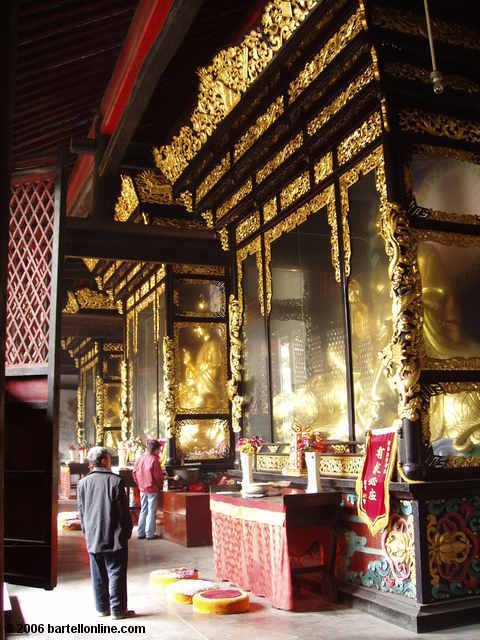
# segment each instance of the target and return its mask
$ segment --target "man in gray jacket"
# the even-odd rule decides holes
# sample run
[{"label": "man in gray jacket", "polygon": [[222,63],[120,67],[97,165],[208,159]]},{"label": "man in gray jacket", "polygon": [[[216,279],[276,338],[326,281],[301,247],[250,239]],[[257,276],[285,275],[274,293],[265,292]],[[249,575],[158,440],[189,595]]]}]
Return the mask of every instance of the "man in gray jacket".
[{"label": "man in gray jacket", "polygon": [[98,615],[103,617],[111,614],[113,619],[121,619],[135,614],[127,609],[127,581],[128,541],[131,536],[132,526],[123,480],[116,474],[110,472],[111,460],[107,449],[99,446],[90,449],[87,458],[93,470],[78,483],[77,491],[81,525],[86,538],[86,544],[89,555],[92,581],[94,590],[95,604]]}]

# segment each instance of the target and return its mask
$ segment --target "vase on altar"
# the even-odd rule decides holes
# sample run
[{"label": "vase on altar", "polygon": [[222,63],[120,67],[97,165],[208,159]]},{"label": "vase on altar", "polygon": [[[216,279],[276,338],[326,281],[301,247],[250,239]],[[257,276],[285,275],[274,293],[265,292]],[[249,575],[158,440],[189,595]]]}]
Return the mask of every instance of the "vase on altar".
[{"label": "vase on altar", "polygon": [[118,467],[123,468],[127,467],[128,455],[128,454],[127,450],[123,447],[119,446],[118,449]]},{"label": "vase on altar", "polygon": [[242,474],[242,490],[245,491],[245,489],[253,483],[253,475],[254,455],[252,454],[240,452],[240,459]]},{"label": "vase on altar", "polygon": [[317,493],[321,491],[320,482],[320,452],[316,451],[306,451],[304,455],[305,455],[305,461],[307,469],[307,476],[308,480],[306,492],[309,493]]},{"label": "vase on altar", "polygon": [[73,449],[69,449],[69,460],[73,462],[75,458],[75,450]]},{"label": "vase on altar", "polygon": [[82,463],[84,462],[85,458],[85,453],[84,449],[79,449],[79,462]]}]

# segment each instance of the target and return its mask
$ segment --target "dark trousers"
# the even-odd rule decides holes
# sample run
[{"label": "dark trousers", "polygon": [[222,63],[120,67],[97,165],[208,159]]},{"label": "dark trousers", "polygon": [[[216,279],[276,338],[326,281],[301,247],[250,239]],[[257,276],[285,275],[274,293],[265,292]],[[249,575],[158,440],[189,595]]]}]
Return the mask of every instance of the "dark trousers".
[{"label": "dark trousers", "polygon": [[98,612],[105,612],[109,610],[113,613],[123,612],[127,610],[127,579],[128,547],[119,551],[113,552],[89,553],[91,577],[94,591],[95,607]]}]

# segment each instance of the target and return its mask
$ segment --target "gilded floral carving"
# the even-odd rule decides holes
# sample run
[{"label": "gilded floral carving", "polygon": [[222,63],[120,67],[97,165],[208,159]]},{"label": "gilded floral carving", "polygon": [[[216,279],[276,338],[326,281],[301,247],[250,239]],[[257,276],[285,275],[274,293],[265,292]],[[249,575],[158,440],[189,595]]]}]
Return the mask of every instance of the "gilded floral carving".
[{"label": "gilded floral carving", "polygon": [[258,211],[256,211],[240,223],[237,226],[235,234],[237,244],[241,243],[244,240],[254,233],[260,226],[260,215]]},{"label": "gilded floral carving", "polygon": [[139,201],[132,178],[128,175],[121,175],[121,192],[114,209],[114,220],[121,222],[126,222],[139,205]]}]

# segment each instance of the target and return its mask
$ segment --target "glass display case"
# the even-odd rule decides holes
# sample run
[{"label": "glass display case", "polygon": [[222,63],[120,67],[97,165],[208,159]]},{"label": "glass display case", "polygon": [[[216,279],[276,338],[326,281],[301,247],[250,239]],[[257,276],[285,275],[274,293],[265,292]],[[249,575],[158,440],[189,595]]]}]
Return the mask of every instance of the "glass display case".
[{"label": "glass display case", "polygon": [[307,429],[335,439],[348,439],[348,429],[343,308],[341,289],[336,283],[330,257],[330,234],[325,210],[321,210],[302,224],[273,242],[270,248],[271,253],[272,301],[269,327],[273,406],[273,434],[275,442],[289,442],[292,426],[296,423]]}]

